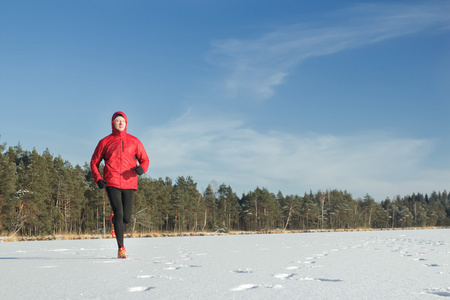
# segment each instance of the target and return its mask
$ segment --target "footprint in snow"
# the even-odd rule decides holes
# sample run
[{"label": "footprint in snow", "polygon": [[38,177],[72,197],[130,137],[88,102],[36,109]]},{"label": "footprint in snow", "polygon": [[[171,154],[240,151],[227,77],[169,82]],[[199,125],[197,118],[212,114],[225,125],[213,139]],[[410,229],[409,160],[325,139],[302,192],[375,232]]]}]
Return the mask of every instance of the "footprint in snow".
[{"label": "footprint in snow", "polygon": [[278,285],[263,285],[247,284],[243,284],[235,288],[231,289],[231,291],[241,291],[253,289],[257,288],[261,288],[278,289],[282,289],[282,285],[276,284]]},{"label": "footprint in snow", "polygon": [[254,272],[250,269],[236,269],[238,270],[233,270],[232,272],[241,274],[244,273],[250,273]]},{"label": "footprint in snow", "polygon": [[412,260],[416,261],[426,261],[426,259],[422,258],[416,258]]},{"label": "footprint in snow", "polygon": [[439,296],[446,297],[450,297],[450,288],[437,289],[435,288],[433,289],[428,289],[427,288],[426,293]]},{"label": "footprint in snow", "polygon": [[430,267],[440,267],[440,265],[436,264],[425,264],[425,266]]},{"label": "footprint in snow", "polygon": [[337,279],[332,279],[320,278],[316,278],[315,280],[323,282],[340,282],[343,280]]},{"label": "footprint in snow", "polygon": [[342,280],[338,279],[333,279],[319,278],[315,278],[306,277],[298,279],[301,281],[312,281],[329,282],[342,282]]},{"label": "footprint in snow", "polygon": [[131,292],[140,292],[151,291],[149,290],[154,289],[154,287],[145,287],[139,286],[137,287],[132,287],[128,288],[128,291]]},{"label": "footprint in snow", "polygon": [[308,257],[307,259],[309,260],[303,262],[303,264],[314,264],[317,262],[313,260],[311,262]]},{"label": "footprint in snow", "polygon": [[274,277],[280,279],[291,279],[296,275],[298,274],[293,273],[289,274],[281,273],[279,274],[274,274]]},{"label": "footprint in snow", "polygon": [[137,278],[147,279],[148,278],[153,278],[156,276],[152,275],[138,275]]},{"label": "footprint in snow", "polygon": [[240,291],[252,289],[256,288],[257,286],[253,284],[243,284],[235,288],[231,289],[231,291]]}]

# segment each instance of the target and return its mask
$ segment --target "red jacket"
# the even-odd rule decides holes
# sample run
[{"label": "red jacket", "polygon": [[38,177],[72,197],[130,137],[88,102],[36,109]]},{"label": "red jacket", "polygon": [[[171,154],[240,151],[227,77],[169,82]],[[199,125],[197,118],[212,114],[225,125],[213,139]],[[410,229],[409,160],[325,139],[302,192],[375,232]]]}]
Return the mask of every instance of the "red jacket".
[{"label": "red jacket", "polygon": [[[134,170],[138,161],[145,174],[149,165],[149,160],[146,152],[142,144],[139,139],[131,135],[126,132],[127,124],[127,116],[122,112],[115,112],[112,117],[112,134],[107,136],[100,141],[97,146],[91,159],[90,165],[93,178],[96,183],[102,178],[98,168],[102,160],[105,160],[105,166],[103,172],[103,177],[107,184],[106,186],[110,186],[122,189],[137,189],[138,183],[137,174]],[[124,117],[126,124],[124,131],[118,131],[113,124],[115,117],[120,114]]]}]

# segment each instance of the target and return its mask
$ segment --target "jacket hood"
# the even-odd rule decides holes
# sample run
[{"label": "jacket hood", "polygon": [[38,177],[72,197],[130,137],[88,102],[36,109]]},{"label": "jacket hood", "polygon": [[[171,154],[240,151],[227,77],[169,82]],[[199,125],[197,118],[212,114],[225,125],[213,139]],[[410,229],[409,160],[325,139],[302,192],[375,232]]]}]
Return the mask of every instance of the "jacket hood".
[{"label": "jacket hood", "polygon": [[[122,111],[118,111],[114,113],[111,120],[112,132],[114,135],[118,135],[126,133],[127,129],[127,125],[128,123],[127,118],[125,114],[126,113],[120,112]],[[124,118],[126,123],[125,127],[126,128],[122,131],[117,130],[114,126],[114,119],[119,115],[120,115]]]}]

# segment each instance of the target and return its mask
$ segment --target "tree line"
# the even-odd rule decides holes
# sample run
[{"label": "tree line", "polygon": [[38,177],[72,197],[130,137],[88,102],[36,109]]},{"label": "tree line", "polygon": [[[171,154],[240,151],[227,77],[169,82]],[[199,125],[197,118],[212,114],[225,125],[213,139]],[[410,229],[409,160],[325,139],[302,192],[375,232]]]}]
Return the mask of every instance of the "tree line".
[{"label": "tree line", "polygon": [[[192,177],[179,176],[175,181],[168,177],[156,179],[141,175],[139,179],[139,188],[135,195],[135,199],[132,222],[128,228],[133,232],[140,232],[239,231],[302,230],[325,229],[392,228],[450,226],[450,197],[446,191],[440,192],[433,191],[430,195],[420,193],[404,196],[399,195],[391,199],[387,198],[379,203],[367,194],[362,198],[353,198],[351,194],[341,190],[311,191],[302,195],[285,195],[280,191],[276,194],[259,187],[238,197],[229,185],[223,184],[216,186],[209,185],[204,191],[199,191]],[[103,234],[109,231],[108,217],[111,211],[105,191],[99,189],[93,181],[90,169],[87,163],[82,167],[78,165],[74,166],[59,156],[54,156],[47,150],[40,154],[34,149],[30,151],[23,150],[20,144],[13,147],[6,147],[6,143],[0,145],[0,234],[30,236],[53,234]]]}]

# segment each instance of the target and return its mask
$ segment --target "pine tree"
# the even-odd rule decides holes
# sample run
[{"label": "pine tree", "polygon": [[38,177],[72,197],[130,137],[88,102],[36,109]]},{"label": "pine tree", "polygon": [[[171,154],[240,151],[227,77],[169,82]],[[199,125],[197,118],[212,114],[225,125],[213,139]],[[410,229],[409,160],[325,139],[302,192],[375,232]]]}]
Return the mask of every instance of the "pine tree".
[{"label": "pine tree", "polygon": [[211,185],[209,184],[203,194],[204,204],[204,214],[203,229],[201,230],[212,229],[216,230],[217,226],[216,220],[217,208],[217,199],[215,195],[215,193]]},{"label": "pine tree", "polygon": [[196,184],[191,177],[187,177],[179,176],[174,187],[172,194],[172,207],[174,215],[175,229],[181,231],[188,230],[186,231],[197,230],[199,225],[198,220],[202,219],[200,215],[203,213],[201,207],[202,207],[200,202],[201,196],[196,187]]},{"label": "pine tree", "polygon": [[11,219],[13,211],[12,201],[16,187],[17,178],[15,165],[8,156],[8,154],[4,154],[4,150],[6,149],[6,143],[1,145],[0,146],[0,232],[9,229],[12,220]]},{"label": "pine tree", "polygon": [[221,184],[218,191],[217,204],[217,208],[218,222],[221,226],[227,230],[240,226],[238,224],[240,208],[237,195],[233,192],[231,187],[224,184]]}]

